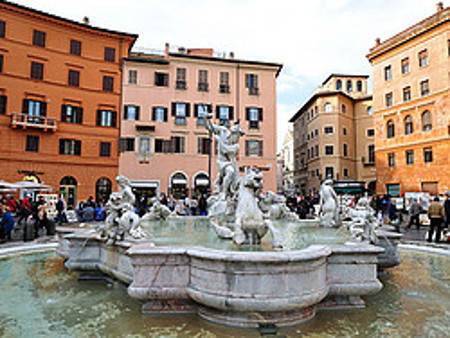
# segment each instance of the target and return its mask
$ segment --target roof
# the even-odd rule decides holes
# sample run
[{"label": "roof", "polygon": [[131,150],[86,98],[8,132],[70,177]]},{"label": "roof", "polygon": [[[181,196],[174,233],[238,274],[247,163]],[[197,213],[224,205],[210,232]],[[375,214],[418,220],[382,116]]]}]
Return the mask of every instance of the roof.
[{"label": "roof", "polygon": [[168,60],[161,56],[153,55],[146,55],[131,53],[132,54],[128,57],[124,58],[125,61],[129,61],[141,63],[166,64],[170,64]]},{"label": "roof", "polygon": [[181,53],[169,53],[169,56],[175,57],[195,59],[202,60],[214,61],[230,63],[234,63],[265,66],[273,67],[277,68],[277,72],[276,75],[278,76],[283,66],[283,64],[258,61],[254,61],[237,59],[226,58],[214,57],[194,55],[185,54]]},{"label": "roof", "polygon": [[323,85],[328,82],[330,78],[335,77],[354,77],[365,78],[369,78],[369,75],[363,75],[345,74],[339,74],[333,73],[329,75],[322,84]]},{"label": "roof", "polygon": [[370,61],[379,56],[403,44],[424,34],[430,30],[449,22],[450,20],[450,6],[430,16],[410,27],[393,36],[371,48],[369,54],[365,55]]},{"label": "roof", "polygon": [[135,34],[123,32],[96,27],[86,24],[72,20],[48,13],[28,7],[4,0],[0,0],[0,5],[4,5],[30,12],[31,13],[40,15],[56,20],[75,25],[87,30],[92,30],[100,32],[105,33],[123,36],[135,39],[137,39],[139,34]]},{"label": "roof", "polygon": [[344,92],[340,91],[322,91],[324,92],[319,92],[312,95],[300,108],[289,121],[291,123],[295,122],[298,118],[306,109],[313,101],[320,97],[337,95],[341,95],[349,99],[354,101],[357,100]]}]

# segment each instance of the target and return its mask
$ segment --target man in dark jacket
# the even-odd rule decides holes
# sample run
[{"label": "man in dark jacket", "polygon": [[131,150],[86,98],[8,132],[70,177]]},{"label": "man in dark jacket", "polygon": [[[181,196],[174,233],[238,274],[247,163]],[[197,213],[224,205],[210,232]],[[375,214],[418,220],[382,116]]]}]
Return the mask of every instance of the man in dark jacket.
[{"label": "man in dark jacket", "polygon": [[446,217],[445,222],[445,228],[448,228],[450,223],[450,191],[446,191],[446,199],[444,203],[444,208]]},{"label": "man in dark jacket", "polygon": [[410,220],[408,225],[407,225],[406,229],[410,229],[413,224],[415,223],[418,231],[419,229],[420,231],[420,226],[419,217],[422,210],[422,208],[415,198],[413,199],[410,206],[409,212],[410,216]]}]

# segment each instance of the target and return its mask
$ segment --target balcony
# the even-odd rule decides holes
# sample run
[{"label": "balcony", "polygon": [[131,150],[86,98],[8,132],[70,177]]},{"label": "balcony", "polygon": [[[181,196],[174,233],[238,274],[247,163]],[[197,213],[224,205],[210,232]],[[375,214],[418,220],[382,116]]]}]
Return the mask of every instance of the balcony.
[{"label": "balcony", "polygon": [[11,127],[16,128],[20,127],[24,129],[31,128],[36,129],[40,129],[46,131],[56,131],[57,127],[57,119],[43,116],[27,115],[28,114],[13,113],[11,116]]},{"label": "balcony", "polygon": [[257,87],[250,87],[248,88],[249,92],[249,95],[259,95],[259,88]]},{"label": "balcony", "polygon": [[229,85],[225,85],[221,84],[219,88],[219,92],[222,93],[230,93],[230,87]]},{"label": "balcony", "polygon": [[209,91],[209,84],[204,82],[199,82],[198,85],[198,91],[206,92]]},{"label": "balcony", "polygon": [[178,80],[176,82],[176,89],[181,90],[185,90],[187,89],[187,85],[186,81]]},{"label": "balcony", "polygon": [[362,162],[363,166],[374,166],[375,164],[375,163],[374,159],[368,158],[367,158],[363,156],[362,158]]}]

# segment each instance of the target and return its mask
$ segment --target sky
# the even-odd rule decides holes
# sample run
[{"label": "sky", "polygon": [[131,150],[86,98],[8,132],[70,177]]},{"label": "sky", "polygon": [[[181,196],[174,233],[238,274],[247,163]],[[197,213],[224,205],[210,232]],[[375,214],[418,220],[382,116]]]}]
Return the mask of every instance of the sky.
[{"label": "sky", "polygon": [[139,34],[135,47],[140,47],[163,50],[165,43],[188,48],[212,48],[219,52],[234,52],[237,59],[283,63],[283,69],[277,80],[277,130],[279,148],[289,125],[288,121],[309,97],[314,89],[332,73],[359,74],[371,75],[370,65],[365,56],[378,36],[382,41],[435,13],[437,0],[155,0],[15,0],[14,2],[77,21],[87,16],[92,26]]}]

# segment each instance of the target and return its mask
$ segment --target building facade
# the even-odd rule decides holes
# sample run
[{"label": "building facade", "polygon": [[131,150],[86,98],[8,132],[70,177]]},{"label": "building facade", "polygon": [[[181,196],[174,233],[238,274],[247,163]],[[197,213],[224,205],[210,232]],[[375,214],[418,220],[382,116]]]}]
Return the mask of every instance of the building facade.
[{"label": "building facade", "polygon": [[377,136],[375,144],[375,151],[377,175],[377,192],[397,196],[407,192],[428,192],[434,195],[450,190],[450,117],[448,113],[449,108],[450,66],[450,7],[445,8],[439,3],[435,14],[382,42],[378,38],[376,46],[371,49],[367,57],[372,67],[374,112]]},{"label": "building facade", "polygon": [[280,182],[280,188],[278,191],[279,193],[288,194],[293,193],[295,189],[294,186],[294,140],[293,131],[289,130],[286,133],[282,143],[279,158],[281,159]]},{"label": "building facade", "polygon": [[374,148],[375,136],[372,113],[372,97],[367,94],[367,76],[332,74],[313,93],[310,99],[302,105],[290,121],[294,124],[294,182],[296,190],[304,194],[318,192],[322,181],[329,177],[335,180],[350,180],[363,182],[368,190],[374,190],[375,173],[374,168]]},{"label": "building facade", "polygon": [[123,80],[123,98],[120,148],[120,172],[130,178],[136,193],[151,196],[162,193],[169,194],[181,199],[187,196],[195,196],[200,192],[208,193],[210,172],[213,182],[217,174],[215,144],[211,148],[210,158],[210,136],[204,125],[203,116],[209,112],[213,115],[211,123],[228,127],[240,119],[240,125],[245,131],[245,136],[241,137],[238,164],[241,171],[246,166],[257,166],[264,174],[264,188],[276,190],[276,78],[282,66],[278,64],[238,60],[232,54],[227,57],[216,57],[211,49],[181,49],[171,52],[167,44],[163,55],[153,55],[134,53],[125,59],[124,71],[126,75]]},{"label": "building facade", "polygon": [[117,114],[121,105],[121,59],[127,55],[137,36],[89,26],[88,22],[80,23],[5,1],[0,1],[0,139],[0,179],[11,182],[32,180],[50,185],[54,192],[60,191],[66,198],[69,205],[76,205],[77,200],[87,199],[90,195],[100,198],[108,195],[118,172],[118,152],[119,122]]}]

